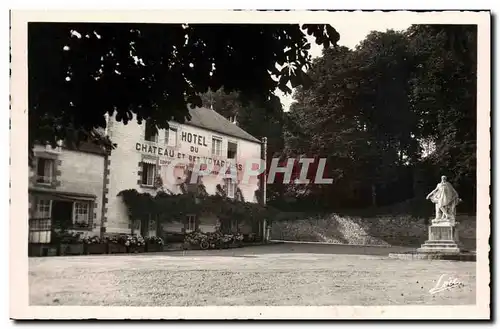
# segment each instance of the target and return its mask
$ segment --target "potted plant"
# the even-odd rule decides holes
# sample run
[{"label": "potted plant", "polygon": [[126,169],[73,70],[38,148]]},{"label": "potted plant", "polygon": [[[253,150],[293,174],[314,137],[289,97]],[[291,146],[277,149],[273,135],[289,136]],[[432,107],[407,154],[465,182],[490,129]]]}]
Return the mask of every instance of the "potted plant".
[{"label": "potted plant", "polygon": [[81,230],[88,229],[89,227],[89,223],[85,222],[78,222],[78,221],[74,223],[73,226],[74,229]]},{"label": "potted plant", "polygon": [[200,249],[207,248],[208,250],[208,243],[206,234],[203,233],[198,231],[195,231],[188,233],[185,235],[184,242],[184,249],[193,249],[202,248]]},{"label": "potted plant", "polygon": [[162,238],[154,236],[150,237],[148,237],[144,240],[146,240],[146,248],[145,248],[147,252],[156,252],[163,251],[163,248],[164,242]]},{"label": "potted plant", "polygon": [[125,246],[124,239],[122,236],[118,236],[114,235],[113,236],[109,236],[105,238],[106,243],[108,248],[108,252],[111,254],[118,253],[126,253],[127,251],[127,247]]},{"label": "potted plant", "polygon": [[64,256],[65,255],[80,255],[84,253],[83,242],[79,233],[72,232],[66,231],[54,231],[54,240],[58,246],[58,255]]},{"label": "potted plant", "polygon": [[226,249],[230,247],[230,245],[233,240],[233,235],[229,234],[223,234],[221,238],[221,244],[222,248]]},{"label": "potted plant", "polygon": [[89,254],[106,254],[108,251],[108,244],[98,236],[94,236],[90,237],[88,236],[83,239],[84,247],[84,253],[88,255]]},{"label": "potted plant", "polygon": [[125,244],[128,253],[140,253],[145,252],[145,243],[144,239],[140,236],[134,235],[127,235],[125,238]]},{"label": "potted plant", "polygon": [[233,235],[232,247],[241,247],[243,246],[243,242],[244,236],[240,233]]}]

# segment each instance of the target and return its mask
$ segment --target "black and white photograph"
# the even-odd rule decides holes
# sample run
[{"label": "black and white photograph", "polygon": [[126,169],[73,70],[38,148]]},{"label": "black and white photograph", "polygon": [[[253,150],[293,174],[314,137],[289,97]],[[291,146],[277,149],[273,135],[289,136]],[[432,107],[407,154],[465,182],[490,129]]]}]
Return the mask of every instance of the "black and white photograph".
[{"label": "black and white photograph", "polygon": [[15,11],[11,11],[10,284],[19,288],[10,297],[12,319],[399,319],[490,319],[490,203],[491,14],[487,11],[387,11],[169,11]]}]

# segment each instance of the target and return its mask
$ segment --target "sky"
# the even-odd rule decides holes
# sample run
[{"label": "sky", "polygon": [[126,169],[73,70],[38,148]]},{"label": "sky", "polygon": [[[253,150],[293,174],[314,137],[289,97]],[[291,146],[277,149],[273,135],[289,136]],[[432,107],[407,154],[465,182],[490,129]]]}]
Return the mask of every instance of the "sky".
[{"label": "sky", "polygon": [[[340,35],[339,45],[348,47],[352,49],[357,45],[372,31],[384,32],[390,29],[397,30],[405,30],[411,25],[400,21],[390,22],[379,20],[366,20],[365,22],[358,20],[353,24],[348,21],[340,21],[332,25]],[[287,111],[293,101],[292,96],[294,94],[286,95],[277,90],[276,94],[280,99],[285,111]],[[310,53],[313,58],[321,56],[322,46],[317,45],[312,38],[308,38],[311,42],[311,48]]]}]

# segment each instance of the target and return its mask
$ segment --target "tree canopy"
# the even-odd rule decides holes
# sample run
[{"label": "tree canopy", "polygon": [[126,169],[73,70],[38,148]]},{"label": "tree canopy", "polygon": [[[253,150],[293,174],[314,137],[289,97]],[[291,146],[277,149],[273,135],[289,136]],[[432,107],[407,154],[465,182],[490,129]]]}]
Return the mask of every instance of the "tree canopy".
[{"label": "tree canopy", "polygon": [[[439,175],[448,175],[469,208],[475,207],[476,166],[477,28],[469,25],[415,25],[404,31],[371,32],[355,49],[334,46],[340,37],[330,25],[309,25],[141,24],[29,23],[29,105],[30,145],[35,141],[80,140],[95,136],[95,129],[105,127],[104,114],[116,113],[118,120],[126,123],[136,117],[139,122],[147,119],[159,128],[166,128],[169,120],[181,122],[188,118],[187,106],[210,106],[227,118],[235,118],[239,126],[256,137],[268,137],[268,158],[322,157],[328,159],[324,176],[335,179],[332,185],[290,185],[277,183],[268,186],[268,201],[276,205],[332,209],[397,203],[414,197],[422,199],[426,190],[434,187]],[[287,113],[273,92],[277,90],[289,93],[295,87],[294,102]],[[311,61],[307,34],[324,47],[322,56]],[[295,176],[301,169],[295,165]]]},{"label": "tree canopy", "polygon": [[416,25],[405,31],[372,32],[354,49],[340,47],[324,50],[322,56],[314,60],[308,73],[312,81],[309,88],[298,87],[285,126],[285,152],[299,156],[319,156],[328,158],[329,169],[328,176],[334,178],[334,184],[327,186],[307,186],[309,202],[322,202],[323,207],[354,207],[389,204],[404,201],[413,197],[424,198],[423,190],[434,187],[440,174],[448,175],[470,207],[474,206],[476,146],[476,26],[450,26]]},{"label": "tree canopy", "polygon": [[[275,106],[257,101],[243,102],[238,92],[226,93],[220,90],[203,94],[203,102],[228,118],[235,117],[241,127],[257,137],[268,136],[269,149],[268,158],[279,157],[284,167],[289,157],[297,160],[301,157],[326,158],[325,177],[335,179],[332,185],[297,184],[284,184],[282,173],[268,188],[268,203],[288,210],[292,206],[298,210],[357,208],[373,205],[380,206],[403,202],[412,198],[423,199],[429,188],[433,188],[440,175],[448,175],[466,201],[462,208],[474,208],[476,131],[476,32],[473,26],[451,26],[415,25],[405,31],[372,32],[354,49],[339,47],[325,49],[321,57],[315,58],[307,73],[311,84],[296,89],[290,111],[284,112],[281,105]],[[296,160],[292,180],[298,177],[302,166]],[[308,178],[315,177],[317,162],[310,165]]]},{"label": "tree canopy", "polygon": [[278,89],[287,93],[292,92],[289,86],[296,87],[306,82],[305,72],[310,64],[310,44],[306,36],[311,34],[317,43],[327,47],[335,44],[340,39],[337,31],[329,25],[257,24],[150,24],[128,23],[28,23],[29,104],[30,146],[35,141],[54,143],[58,140],[79,140],[88,138],[96,128],[105,128],[105,114],[116,114],[116,119],[126,124],[135,116],[139,122],[146,119],[159,128],[166,128],[169,120],[183,122],[189,115],[187,106],[198,106],[202,104],[200,94],[223,87],[226,92],[238,91],[243,99],[259,98],[265,101],[275,99],[274,92]]},{"label": "tree canopy", "polygon": [[464,199],[473,200],[476,183],[476,160],[477,118],[476,114],[477,94],[477,26],[459,26],[447,25],[438,29],[433,26],[420,25],[411,27],[406,33],[410,41],[409,46],[411,51],[419,62],[410,81],[411,91],[410,99],[414,112],[418,114],[417,128],[422,139],[433,142],[435,150],[427,161],[436,168],[440,169],[442,174],[450,175],[454,182],[470,187],[463,192],[467,193]]}]

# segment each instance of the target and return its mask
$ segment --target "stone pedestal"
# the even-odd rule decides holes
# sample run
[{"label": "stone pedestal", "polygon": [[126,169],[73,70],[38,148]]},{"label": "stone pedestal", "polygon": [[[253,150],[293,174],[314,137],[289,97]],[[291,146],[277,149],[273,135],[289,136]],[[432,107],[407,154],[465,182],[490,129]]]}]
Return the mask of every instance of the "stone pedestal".
[{"label": "stone pedestal", "polygon": [[450,223],[441,223],[437,224],[433,224],[429,226],[429,238],[418,250],[419,252],[442,253],[460,253],[459,243],[458,232],[455,225]]}]

